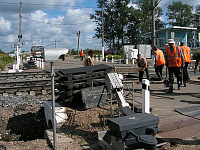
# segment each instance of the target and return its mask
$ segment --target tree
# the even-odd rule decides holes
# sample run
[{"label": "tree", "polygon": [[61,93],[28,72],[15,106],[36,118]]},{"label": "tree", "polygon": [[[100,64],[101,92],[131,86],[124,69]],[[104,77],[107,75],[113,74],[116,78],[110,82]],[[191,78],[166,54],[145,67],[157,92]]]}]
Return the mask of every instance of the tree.
[{"label": "tree", "polygon": [[[151,32],[151,4],[149,0],[135,0],[131,2],[130,0],[98,0],[97,3],[98,10],[95,11],[95,14],[90,14],[90,19],[93,19],[96,23],[97,25],[95,37],[100,38],[102,37],[102,13],[101,9],[103,5],[104,15],[104,40],[109,47],[109,48],[113,48],[117,47],[118,49],[125,44],[133,44],[135,45],[142,42],[142,36],[144,33]],[[155,20],[157,24],[156,25],[156,29],[158,29],[164,26],[163,22],[159,19],[162,14],[162,9],[157,7],[156,8],[156,13]],[[157,4],[158,0],[156,0]]]},{"label": "tree", "polygon": [[170,20],[169,24],[175,26],[187,27],[191,27],[193,23],[192,22],[193,15],[192,12],[193,6],[187,5],[189,4],[184,4],[180,1],[176,2],[174,1],[173,0],[172,5],[168,5],[168,12],[165,14],[168,16],[168,20]]}]

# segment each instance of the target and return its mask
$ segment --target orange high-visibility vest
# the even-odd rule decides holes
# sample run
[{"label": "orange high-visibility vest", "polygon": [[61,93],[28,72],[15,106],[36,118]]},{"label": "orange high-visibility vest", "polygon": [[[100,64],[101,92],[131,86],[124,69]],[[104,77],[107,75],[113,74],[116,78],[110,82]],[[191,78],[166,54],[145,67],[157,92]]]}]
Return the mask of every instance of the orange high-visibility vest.
[{"label": "orange high-visibility vest", "polygon": [[162,51],[158,49],[158,50],[155,51],[156,57],[156,66],[165,65],[165,59],[164,55]]},{"label": "orange high-visibility vest", "polygon": [[81,51],[79,52],[80,56],[84,56],[84,55],[83,51]]},{"label": "orange high-visibility vest", "polygon": [[84,67],[87,66],[88,66],[87,61],[89,59],[91,63],[91,66],[95,65],[94,64],[92,58],[89,56],[88,55],[84,62]]},{"label": "orange high-visibility vest", "polygon": [[191,59],[190,48],[186,46],[182,46],[183,53],[185,62],[187,62],[191,63]]},{"label": "orange high-visibility vest", "polygon": [[179,46],[174,46],[174,48],[173,52],[171,52],[170,47],[167,49],[166,53],[168,61],[168,67],[181,67],[182,63],[181,55],[180,48]]}]

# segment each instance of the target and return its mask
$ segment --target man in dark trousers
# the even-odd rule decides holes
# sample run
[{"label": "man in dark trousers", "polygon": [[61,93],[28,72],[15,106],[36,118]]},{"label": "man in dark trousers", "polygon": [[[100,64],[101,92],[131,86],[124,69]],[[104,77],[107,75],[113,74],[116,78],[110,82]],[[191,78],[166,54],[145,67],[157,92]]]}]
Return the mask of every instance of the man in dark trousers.
[{"label": "man in dark trousers", "polygon": [[138,67],[142,67],[142,71],[139,71],[139,82],[142,83],[143,75],[145,70],[147,77],[148,80],[149,78],[148,64],[146,58],[142,57],[141,58],[141,54],[138,54],[137,57],[136,61],[138,65]]},{"label": "man in dark trousers", "polygon": [[183,74],[183,79],[184,87],[186,87],[186,83],[189,79],[188,71],[187,70],[189,63],[191,63],[191,57],[190,48],[184,45],[186,44],[183,42],[181,42],[181,46],[183,53],[184,57],[184,61]]},{"label": "man in dark trousers", "polygon": [[162,78],[162,70],[165,64],[165,58],[163,53],[160,49],[159,50],[155,44],[154,46],[154,48],[155,52],[154,50],[155,54],[155,71],[158,77],[158,81],[159,79],[161,82]]},{"label": "man in dark trousers", "polygon": [[182,48],[179,48],[181,47],[175,45],[175,41],[173,39],[169,39],[168,44],[169,42],[169,46],[167,50],[166,51],[166,66],[168,67],[169,75],[169,89],[168,93],[172,93],[173,91],[174,75],[174,73],[177,79],[178,88],[180,91],[180,84],[182,80],[181,77],[181,66],[183,66],[184,60],[183,51],[182,53]]},{"label": "man in dark trousers", "polygon": [[200,60],[200,52],[198,52],[195,64],[194,73],[198,72],[197,71],[197,67]]}]

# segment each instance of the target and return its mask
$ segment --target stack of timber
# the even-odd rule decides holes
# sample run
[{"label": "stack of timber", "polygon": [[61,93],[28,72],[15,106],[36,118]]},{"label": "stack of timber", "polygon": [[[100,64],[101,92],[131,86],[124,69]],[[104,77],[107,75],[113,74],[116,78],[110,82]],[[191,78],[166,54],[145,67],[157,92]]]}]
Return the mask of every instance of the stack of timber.
[{"label": "stack of timber", "polygon": [[56,83],[56,87],[60,92],[60,94],[58,98],[60,100],[73,102],[71,101],[79,101],[77,100],[81,98],[81,89],[91,87],[93,82],[93,86],[98,86],[105,85],[105,80],[107,73],[111,72],[112,68],[113,67],[106,65],[102,64],[100,65],[96,65],[92,66],[75,68],[67,69],[62,69],[57,71],[56,74],[57,78]]}]

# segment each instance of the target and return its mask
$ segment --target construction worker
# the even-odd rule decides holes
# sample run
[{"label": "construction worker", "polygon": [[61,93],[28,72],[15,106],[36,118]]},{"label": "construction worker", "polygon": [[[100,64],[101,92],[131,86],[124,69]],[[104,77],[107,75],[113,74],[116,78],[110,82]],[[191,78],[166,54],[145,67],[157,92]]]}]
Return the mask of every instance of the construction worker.
[{"label": "construction worker", "polygon": [[162,78],[162,70],[165,64],[165,58],[163,53],[160,49],[159,50],[155,44],[154,46],[154,48],[155,52],[154,50],[155,54],[155,71],[158,77],[158,81],[159,79],[161,82]]},{"label": "construction worker", "polygon": [[198,72],[197,71],[197,67],[200,60],[200,52],[198,52],[195,64],[194,73]]},{"label": "construction worker", "polygon": [[181,79],[181,67],[183,64],[184,60],[183,51],[182,53],[182,48],[178,46],[175,45],[175,41],[173,39],[169,39],[168,44],[169,42],[169,46],[167,50],[166,51],[166,66],[168,67],[169,75],[169,91],[167,92],[172,93],[173,91],[174,75],[174,73],[177,79],[178,88],[180,91],[180,85],[182,80]]},{"label": "construction worker", "polygon": [[82,62],[83,60],[84,53],[82,49],[81,49],[80,53],[79,51],[80,59]]},{"label": "construction worker", "polygon": [[168,46],[168,42],[166,42],[165,45],[165,50],[167,50],[169,45]]},{"label": "construction worker", "polygon": [[84,67],[87,66],[93,66],[94,64],[92,58],[94,55],[94,50],[89,50],[88,52],[88,56],[86,58],[84,62]]},{"label": "construction worker", "polygon": [[188,64],[191,63],[191,55],[190,48],[184,45],[186,44],[183,42],[181,42],[181,46],[183,51],[184,60],[183,75],[183,79],[184,87],[186,87],[186,81],[190,80],[189,79],[188,70],[187,72]]},{"label": "construction worker", "polygon": [[138,65],[138,67],[142,67],[142,71],[139,71],[139,82],[142,83],[143,75],[145,70],[147,77],[148,80],[149,78],[148,64],[146,58],[142,57],[141,58],[141,54],[138,54],[137,57],[136,61]]}]

